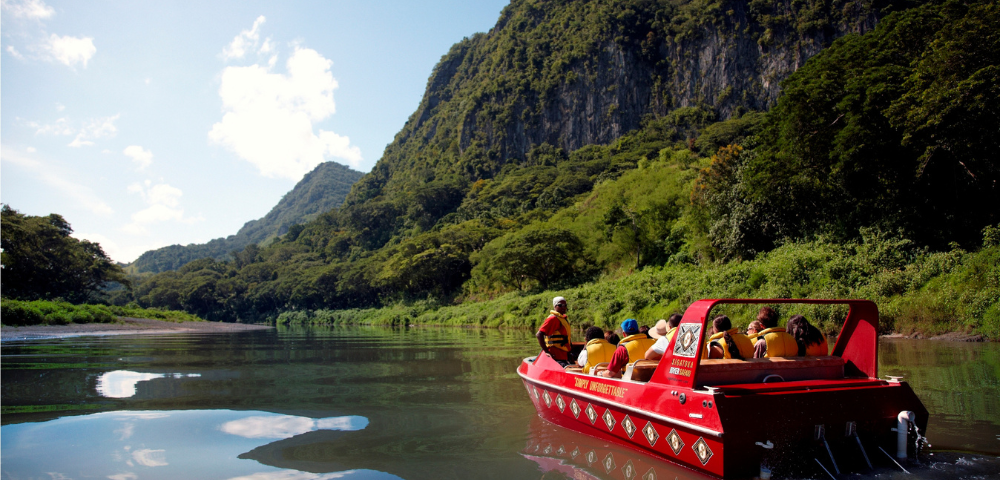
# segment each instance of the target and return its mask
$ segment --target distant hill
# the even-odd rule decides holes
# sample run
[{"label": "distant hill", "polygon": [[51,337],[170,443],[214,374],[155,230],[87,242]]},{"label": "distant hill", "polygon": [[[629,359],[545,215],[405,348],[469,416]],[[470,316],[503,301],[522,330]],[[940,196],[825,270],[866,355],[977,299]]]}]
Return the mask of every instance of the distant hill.
[{"label": "distant hill", "polygon": [[324,162],[309,173],[262,218],[247,222],[235,235],[214,239],[205,244],[173,245],[145,252],[126,268],[131,273],[156,273],[177,269],[194,260],[205,258],[223,259],[232,251],[241,250],[249,244],[267,243],[286,233],[291,226],[309,221],[319,214],[340,206],[353,185],[364,175],[336,162]]}]

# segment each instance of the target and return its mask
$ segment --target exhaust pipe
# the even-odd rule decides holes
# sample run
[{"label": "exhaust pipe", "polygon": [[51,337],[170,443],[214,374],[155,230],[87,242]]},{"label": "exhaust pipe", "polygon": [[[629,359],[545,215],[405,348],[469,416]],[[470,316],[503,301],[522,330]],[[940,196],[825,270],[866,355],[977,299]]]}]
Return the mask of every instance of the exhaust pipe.
[{"label": "exhaust pipe", "polygon": [[916,419],[915,413],[911,411],[901,411],[897,416],[897,448],[896,459],[903,460],[907,459],[907,449],[909,425],[915,423]]}]

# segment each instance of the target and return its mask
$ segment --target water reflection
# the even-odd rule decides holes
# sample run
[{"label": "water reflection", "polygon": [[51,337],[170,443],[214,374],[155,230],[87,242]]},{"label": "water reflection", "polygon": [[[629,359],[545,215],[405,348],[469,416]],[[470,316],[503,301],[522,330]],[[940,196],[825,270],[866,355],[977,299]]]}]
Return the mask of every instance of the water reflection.
[{"label": "water reflection", "polygon": [[315,430],[332,430],[353,431],[362,429],[369,424],[365,417],[357,416],[334,417],[319,419],[314,419],[298,416],[278,415],[276,416],[253,416],[238,420],[226,422],[220,427],[223,432],[248,438],[288,438]]},{"label": "water reflection", "polygon": [[135,396],[136,392],[136,387],[139,382],[162,378],[173,378],[200,377],[200,374],[148,373],[143,373],[124,370],[117,370],[102,374],[97,381],[97,391],[101,396],[109,398],[129,398]]}]

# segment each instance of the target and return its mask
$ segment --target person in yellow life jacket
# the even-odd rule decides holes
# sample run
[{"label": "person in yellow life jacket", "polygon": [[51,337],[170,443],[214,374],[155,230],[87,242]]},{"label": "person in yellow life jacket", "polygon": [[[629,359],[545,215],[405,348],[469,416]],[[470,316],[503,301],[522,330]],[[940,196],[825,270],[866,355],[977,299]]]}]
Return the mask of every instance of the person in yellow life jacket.
[{"label": "person in yellow life jacket", "polygon": [[723,359],[738,359],[742,360],[753,357],[754,347],[749,337],[738,332],[738,329],[732,328],[731,320],[726,315],[721,315],[713,319],[713,331],[703,352],[702,358]]},{"label": "person in yellow life jacket", "polygon": [[585,347],[580,353],[577,360],[577,364],[582,367],[584,373],[590,373],[592,367],[600,363],[610,362],[614,353],[616,346],[605,340],[604,332],[600,327],[592,326],[587,329],[585,333]]},{"label": "person in yellow life jacket", "polygon": [[751,341],[755,341],[758,336],[760,331],[764,330],[762,323],[758,320],[754,320],[748,325],[746,334]]},{"label": "person in yellow life jacket", "polygon": [[683,316],[675,312],[666,320],[660,319],[648,333],[648,334],[657,341],[645,352],[644,358],[648,360],[658,360],[662,358],[666,351],[677,330],[677,328]]},{"label": "person in yellow life jacket", "polygon": [[787,333],[784,328],[777,326],[778,320],[778,313],[771,308],[766,306],[760,309],[757,319],[761,322],[764,328],[758,335],[754,350],[754,358],[782,357],[791,356],[796,356],[798,352],[798,346],[793,337]]},{"label": "person in yellow life jacket", "polygon": [[786,324],[786,330],[795,340],[798,346],[798,356],[824,356],[829,355],[829,351],[826,337],[819,329],[813,326],[801,315],[793,315]]},{"label": "person in yellow life jacket", "polygon": [[567,306],[565,298],[558,296],[553,299],[553,309],[543,323],[535,335],[543,352],[548,354],[557,362],[564,367],[569,365],[569,354],[571,350],[570,325],[566,316]]},{"label": "person in yellow life jacket", "polygon": [[600,375],[611,378],[616,378],[620,377],[627,364],[644,358],[645,352],[655,341],[647,336],[639,333],[639,327],[635,319],[627,319],[621,325],[622,332],[626,335],[619,343],[608,366],[608,370],[600,372]]}]

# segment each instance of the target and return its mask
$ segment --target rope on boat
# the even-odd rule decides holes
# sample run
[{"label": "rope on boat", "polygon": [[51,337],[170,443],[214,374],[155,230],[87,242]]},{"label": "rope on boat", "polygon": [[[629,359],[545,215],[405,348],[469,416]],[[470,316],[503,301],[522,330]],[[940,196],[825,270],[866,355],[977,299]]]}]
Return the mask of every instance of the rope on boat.
[{"label": "rope on boat", "polygon": [[836,477],[829,472],[817,458],[813,458],[816,462],[823,470],[825,472],[829,475],[831,479],[836,480]]},{"label": "rope on boat", "polygon": [[909,474],[912,474],[908,471],[900,464],[889,454],[888,454],[881,446],[877,447],[905,473],[909,475]]}]

